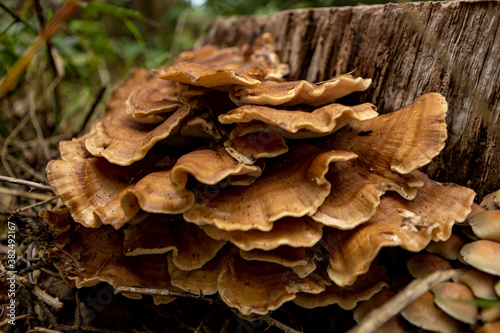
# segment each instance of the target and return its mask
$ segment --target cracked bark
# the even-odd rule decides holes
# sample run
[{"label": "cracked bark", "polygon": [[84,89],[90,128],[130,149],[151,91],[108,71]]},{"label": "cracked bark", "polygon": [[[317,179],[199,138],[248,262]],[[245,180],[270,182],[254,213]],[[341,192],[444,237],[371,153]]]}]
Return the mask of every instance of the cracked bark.
[{"label": "cracked bark", "polygon": [[277,40],[278,52],[282,60],[291,66],[290,79],[306,79],[312,82],[322,81],[355,69],[355,75],[374,79],[371,88],[366,92],[344,98],[341,102],[351,104],[368,101],[376,104],[380,113],[391,112],[409,104],[423,94],[429,92],[438,92],[445,96],[449,104],[447,119],[448,129],[448,138],[445,150],[424,169],[433,179],[470,186],[478,192],[478,198],[500,187],[500,34],[500,1],[458,1],[454,2],[435,2],[292,10],[265,17],[227,17],[217,19],[199,43],[225,47],[251,42],[264,32],[270,32]]}]

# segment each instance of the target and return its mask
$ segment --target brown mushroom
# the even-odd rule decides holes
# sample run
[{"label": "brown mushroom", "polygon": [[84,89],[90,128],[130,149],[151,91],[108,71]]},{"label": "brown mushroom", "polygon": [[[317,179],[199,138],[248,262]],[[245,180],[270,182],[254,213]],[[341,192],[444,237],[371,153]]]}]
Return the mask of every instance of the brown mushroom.
[{"label": "brown mushroom", "polygon": [[130,114],[126,113],[126,102],[133,91],[140,87],[158,87],[157,83],[148,71],[140,69],[134,69],[129,75],[112,94],[106,105],[106,114],[92,126],[91,132],[86,137],[85,144],[87,149],[92,155],[105,158],[112,163],[120,165],[129,165],[143,158],[150,149],[159,141],[175,133],[180,122],[189,114],[191,107],[185,103],[178,107],[175,112],[169,113],[165,120],[156,124],[144,124],[135,120]]},{"label": "brown mushroom", "polygon": [[437,255],[427,253],[423,253],[412,257],[408,260],[407,265],[408,270],[414,278],[423,278],[439,270],[445,270],[452,269],[451,265],[448,261]]},{"label": "brown mushroom", "polygon": [[88,158],[92,156],[85,148],[85,142],[86,136],[83,136],[79,138],[74,138],[70,141],[60,141],[59,146],[59,151],[61,156],[61,160],[66,161],[72,162],[81,161]]},{"label": "brown mushroom", "polygon": [[376,212],[380,202],[380,198],[387,190],[395,190],[404,195],[407,199],[411,199],[416,195],[417,189],[411,186],[421,185],[421,181],[413,173],[409,175],[398,175],[395,177],[386,177],[378,173],[367,169],[367,165],[355,160],[345,162],[341,162],[331,165],[325,178],[333,185],[331,191],[322,204],[312,217],[316,221],[335,228],[342,229],[351,229],[369,220]]},{"label": "brown mushroom", "polygon": [[185,122],[183,124],[180,130],[180,134],[183,136],[199,137],[208,138],[214,138],[218,140],[222,138],[221,130],[215,126],[214,122],[209,119],[207,115],[198,115],[192,117]]},{"label": "brown mushroom", "polygon": [[135,216],[140,208],[135,197],[125,195],[127,189],[132,178],[138,175],[143,166],[124,167],[113,165],[103,159],[91,157],[77,162],[56,160],[50,161],[47,167],[47,177],[55,194],[60,195],[62,200],[69,209],[74,220],[88,227],[98,227],[103,223],[112,225],[116,228],[121,227]]},{"label": "brown mushroom", "polygon": [[334,132],[347,124],[351,120],[363,121],[376,117],[378,114],[374,105],[367,103],[351,107],[333,103],[317,109],[311,112],[296,110],[282,110],[264,106],[256,105],[244,105],[239,107],[219,116],[219,121],[223,124],[237,123],[238,124],[259,121],[265,123],[271,129],[280,133],[284,138],[297,139],[317,137],[328,135]]},{"label": "brown mushroom", "polygon": [[230,85],[237,85],[247,87],[257,87],[262,80],[270,79],[279,80],[289,72],[288,65],[280,63],[279,59],[275,52],[275,41],[269,34],[265,34],[256,40],[251,51],[248,46],[219,49],[213,46],[205,46],[193,51],[183,52],[180,56],[171,66],[153,71],[157,77],[167,80],[180,82],[196,86],[213,87],[220,89],[227,90]]},{"label": "brown mushroom", "polygon": [[257,159],[262,158],[272,158],[288,152],[288,147],[282,136],[270,130],[264,129],[265,130],[255,132],[242,136],[233,138],[224,142],[224,146],[227,152],[235,159],[242,163],[251,165],[254,164]]},{"label": "brown mushroom", "polygon": [[264,231],[271,230],[275,221],[286,216],[298,217],[313,214],[330,191],[330,185],[324,177],[331,162],[348,160],[357,157],[353,153],[342,151],[323,151],[311,145],[304,144],[296,146],[287,153],[281,156],[266,168],[266,173],[250,185],[222,190],[218,195],[203,201],[197,200],[191,209],[183,214],[186,220],[200,225],[211,224],[222,230],[243,230],[258,229]]},{"label": "brown mushroom", "polygon": [[135,197],[139,206],[142,210],[150,213],[167,214],[178,214],[186,211],[193,205],[195,198],[195,194],[184,187],[180,187],[171,180],[171,176],[172,170],[164,170],[147,174],[142,178],[133,186],[129,186],[125,191],[125,196]]},{"label": "brown mushroom", "polygon": [[332,192],[313,217],[316,221],[339,228],[348,229],[366,221],[374,214],[381,195],[388,190],[396,191],[406,199],[413,199],[422,183],[414,174],[414,170],[430,162],[443,147],[447,135],[445,118],[447,106],[443,97],[438,94],[427,94],[422,96],[414,103],[398,111],[361,122],[353,122],[324,139],[320,147],[324,149],[343,149],[355,152],[359,157],[351,163],[336,164],[331,167],[327,177],[332,184]]},{"label": "brown mushroom", "polygon": [[145,86],[140,86],[132,92],[125,102],[126,112],[130,114],[138,121],[145,123],[155,123],[163,121],[166,117],[165,113],[169,113],[178,109],[181,105],[178,94],[178,89],[174,83],[161,80],[151,80],[152,84]]},{"label": "brown mushroom", "polygon": [[479,320],[484,323],[494,322],[495,321],[499,321],[500,319],[500,308],[495,306],[491,306],[493,307],[484,307],[480,309]]},{"label": "brown mushroom", "polygon": [[357,276],[367,272],[370,264],[382,247],[393,246],[398,246],[413,252],[421,251],[431,241],[445,240],[450,237],[452,227],[455,221],[465,219],[470,209],[475,192],[467,188],[454,185],[441,184],[430,180],[419,172],[419,178],[425,183],[413,201],[406,200],[395,194],[386,194],[382,199],[375,215],[368,221],[351,230],[338,230],[331,228],[325,228],[322,243],[330,254],[328,272],[331,279],[340,286],[350,285],[355,281]]},{"label": "brown mushroom", "polygon": [[227,267],[226,261],[230,260],[230,255],[226,253],[218,256],[204,265],[200,269],[184,270],[180,269],[173,261],[172,256],[167,257],[169,263],[168,268],[172,285],[190,293],[204,295],[210,295],[217,292],[217,281],[221,271]]},{"label": "brown mushroom", "polygon": [[355,78],[350,75],[343,75],[320,84],[312,84],[306,81],[289,81],[285,82],[267,81],[263,82],[260,86],[255,87],[233,86],[230,92],[230,97],[236,105],[250,104],[259,105],[276,105],[291,106],[301,104],[316,106],[328,104],[353,92],[360,91],[365,91],[371,85],[371,79]]},{"label": "brown mushroom", "polygon": [[468,266],[459,269],[457,274],[453,277],[454,282],[459,282],[463,284],[468,286],[472,291],[475,297],[483,299],[495,300],[499,298],[495,291],[495,284],[498,278],[496,276],[483,272],[472,267]]},{"label": "brown mushroom", "polygon": [[325,291],[318,294],[299,293],[294,301],[298,305],[309,309],[333,304],[337,304],[342,308],[346,310],[352,310],[359,302],[368,300],[375,294],[387,286],[386,280],[385,269],[379,265],[372,265],[371,269],[365,274],[360,276],[352,286],[340,287],[335,284],[326,287]]},{"label": "brown mushroom", "polygon": [[450,316],[464,323],[473,324],[477,321],[478,307],[474,302],[474,296],[470,288],[463,284],[455,282],[443,282],[430,289],[434,295],[434,301],[437,306]]},{"label": "brown mushroom", "polygon": [[[382,290],[373,295],[370,299],[360,302],[356,307],[353,312],[353,317],[355,321],[359,324],[371,311],[376,309],[384,304],[392,298],[396,294],[393,290],[389,289],[382,289]],[[377,329],[376,333],[402,333],[410,331],[409,326],[400,316],[397,316],[392,318],[385,323]]]},{"label": "brown mushroom", "polygon": [[317,265],[315,261],[313,260],[308,260],[305,264],[301,265],[293,266],[292,268],[295,273],[300,278],[304,278],[308,276],[312,273],[317,269]]},{"label": "brown mushroom", "polygon": [[184,212],[192,206],[195,198],[194,194],[183,186],[179,186],[171,181],[169,166],[161,164],[165,158],[157,151],[152,151],[143,159],[130,166],[121,166],[112,164],[103,158],[89,157],[82,156],[83,152],[80,145],[74,145],[75,141],[63,145],[65,160],[56,160],[50,161],[47,167],[47,177],[55,194],[60,195],[62,200],[69,209],[74,220],[88,227],[98,227],[102,224],[108,224],[118,229],[132,220],[141,209],[145,211],[154,213],[175,214]]},{"label": "brown mushroom", "polygon": [[248,165],[240,163],[231,156],[227,152],[223,147],[218,146],[211,149],[198,149],[183,155],[178,159],[172,168],[171,179],[179,188],[184,188],[188,181],[188,175],[192,175],[196,180],[203,184],[210,185],[214,185],[220,182],[229,176],[246,175],[256,177],[261,175],[262,169],[257,165]]},{"label": "brown mushroom", "polygon": [[500,209],[500,190],[498,190],[498,191],[487,194],[482,200],[480,204],[480,206],[488,210],[493,210]]},{"label": "brown mushroom", "polygon": [[[435,242],[432,240],[426,248],[427,251],[431,253],[436,254],[446,259],[451,260],[457,260],[459,251],[467,242],[466,238],[456,233],[452,233],[452,234],[447,240]],[[456,221],[457,224],[461,222]]]},{"label": "brown mushroom", "polygon": [[343,149],[356,152],[360,156],[359,160],[369,165],[372,170],[386,174],[390,171],[401,174],[407,174],[427,164],[443,149],[447,136],[445,119],[447,110],[447,104],[443,96],[436,93],[428,93],[420,97],[413,103],[395,112],[381,115],[373,119],[360,122],[353,122],[324,140],[322,147],[327,148]]},{"label": "brown mushroom", "polygon": [[469,226],[469,219],[475,215],[479,213],[484,212],[486,209],[482,207],[478,204],[477,203],[473,203],[471,211],[466,219],[463,223],[460,223],[460,225],[467,226]]},{"label": "brown mushroom", "polygon": [[160,69],[152,69],[153,73],[157,78],[166,80],[179,82],[196,86],[224,89],[229,86],[235,85],[254,88],[260,86],[261,80],[265,75],[264,70],[258,67],[231,69],[226,69],[222,68],[218,69],[210,65],[188,62],[178,62],[168,67]]},{"label": "brown mushroom", "polygon": [[297,293],[302,292],[317,294],[323,291],[325,287],[308,277],[301,279],[290,269],[274,263],[270,263],[255,261],[246,261],[238,258],[238,256],[232,256],[225,269],[222,269],[217,282],[219,294],[223,301],[230,306],[238,309],[243,315],[256,314],[265,314],[280,307],[282,304],[295,298]]},{"label": "brown mushroom", "polygon": [[86,148],[94,156],[99,157],[103,157],[113,164],[125,166],[130,165],[135,162],[142,159],[153,146],[158,142],[176,133],[182,120],[190,114],[190,105],[184,104],[168,116],[163,122],[156,124],[146,124],[138,122],[123,110],[116,110],[116,112],[108,112],[105,117],[94,124],[93,131],[86,139]]},{"label": "brown mushroom", "polygon": [[240,254],[241,258],[251,261],[252,260],[256,260],[264,262],[269,262],[276,263],[282,266],[287,267],[293,268],[299,266],[303,266],[309,263],[312,259],[307,248],[301,247],[292,247],[284,245],[271,250],[264,251],[266,250],[254,249],[249,251],[245,251],[240,249]]},{"label": "brown mushroom", "polygon": [[230,242],[242,250],[249,251],[255,249],[259,249],[268,251],[284,245],[292,247],[312,247],[321,239],[323,225],[312,221],[310,217],[305,216],[297,218],[289,217],[285,217],[276,221],[270,231],[253,230],[243,231],[233,230],[235,231],[227,231],[219,229],[212,225],[205,225],[200,227],[212,238],[215,239],[225,240]]},{"label": "brown mushroom", "polygon": [[461,331],[461,327],[458,321],[457,321],[442,311],[434,302],[434,295],[429,291],[427,291],[402,311],[401,314],[407,321],[416,326],[427,330],[441,332],[448,332],[452,333]]},{"label": "brown mushroom", "polygon": [[123,250],[124,237],[122,230],[116,230],[109,226],[103,226],[99,228],[88,228],[80,226],[73,222],[67,210],[62,210],[53,212],[47,211],[43,213],[47,222],[57,233],[54,243],[55,247],[50,249],[49,256],[61,256],[61,260],[55,263],[67,285],[79,287],[92,286],[100,282],[107,282],[115,288],[120,287],[145,286],[152,288],[159,288],[172,289],[167,264],[167,255],[153,255],[138,257],[129,257],[124,255]]}]

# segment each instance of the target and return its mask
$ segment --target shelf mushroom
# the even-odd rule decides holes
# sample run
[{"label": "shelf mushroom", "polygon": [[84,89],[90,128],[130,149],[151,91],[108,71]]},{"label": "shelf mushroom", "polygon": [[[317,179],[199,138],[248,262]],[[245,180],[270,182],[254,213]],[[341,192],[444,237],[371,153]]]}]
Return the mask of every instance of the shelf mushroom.
[{"label": "shelf mushroom", "polygon": [[[67,210],[42,213],[46,220],[56,230],[58,247],[50,253],[64,258],[57,266],[68,283],[82,287],[104,280],[116,287],[139,286],[218,296],[229,306],[237,309],[243,314],[266,314],[291,301],[308,308],[336,303],[347,310],[389,285],[385,269],[375,260],[382,247],[397,246],[417,253],[431,242],[448,240],[454,223],[463,222],[471,210],[474,191],[461,186],[434,182],[418,170],[442,150],[446,136],[446,102],[442,96],[434,93],[423,95],[410,105],[390,114],[379,116],[374,105],[369,103],[352,106],[337,104],[337,99],[350,93],[367,90],[372,80],[343,75],[316,85],[305,81],[287,81],[288,66],[280,62],[272,36],[265,34],[252,46],[221,48],[207,46],[183,53],[169,66],[150,71],[134,69],[112,95],[106,106],[106,114],[94,124],[87,135],[60,144],[61,159],[49,162],[47,169],[48,179],[55,193],[60,195]],[[88,245],[94,237],[111,250],[98,252]],[[141,273],[133,272],[141,262]],[[157,304],[167,300],[156,297]]]}]

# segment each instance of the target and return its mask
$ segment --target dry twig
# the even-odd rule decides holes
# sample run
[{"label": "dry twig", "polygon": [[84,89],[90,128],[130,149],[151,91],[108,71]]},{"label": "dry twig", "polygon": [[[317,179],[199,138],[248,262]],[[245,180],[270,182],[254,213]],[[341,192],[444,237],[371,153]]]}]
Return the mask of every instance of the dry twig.
[{"label": "dry twig", "polygon": [[31,192],[27,192],[24,190],[17,189],[5,187],[0,186],[0,194],[30,199],[41,200],[46,200],[50,198],[53,198],[54,196],[49,194],[43,193]]},{"label": "dry twig", "polygon": [[347,333],[353,333],[374,332],[386,322],[406,308],[406,307],[423,294],[438,284],[450,279],[457,274],[457,270],[448,270],[435,272],[422,279],[415,279],[404,288],[397,294],[382,306],[372,311],[357,325],[348,331]]},{"label": "dry twig", "polygon": [[142,288],[135,287],[117,287],[115,290],[115,294],[122,293],[128,293],[145,295],[158,296],[165,296],[185,298],[200,300],[208,302],[209,304],[218,303],[220,302],[217,299],[206,297],[202,295],[193,294],[185,292],[181,292],[171,291],[167,289]]},{"label": "dry twig", "polygon": [[34,204],[17,209],[14,213],[16,213],[33,208],[39,206],[44,205],[50,202],[59,198],[59,196],[58,195]]},{"label": "dry twig", "polygon": [[55,298],[49,295],[44,291],[35,285],[31,284],[25,277],[15,275],[16,279],[16,280],[23,284],[27,290],[28,290],[34,295],[41,301],[50,306],[56,310],[62,309],[63,305],[63,303],[57,298]]}]

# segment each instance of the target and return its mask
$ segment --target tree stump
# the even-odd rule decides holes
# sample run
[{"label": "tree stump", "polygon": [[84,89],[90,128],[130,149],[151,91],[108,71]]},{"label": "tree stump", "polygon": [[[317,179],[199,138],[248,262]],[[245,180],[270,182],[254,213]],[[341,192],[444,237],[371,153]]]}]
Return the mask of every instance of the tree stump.
[{"label": "tree stump", "polygon": [[500,1],[458,1],[394,4],[332,8],[289,10],[269,16],[226,17],[217,19],[200,42],[225,47],[251,42],[265,32],[269,32],[276,38],[278,51],[282,61],[290,65],[290,79],[305,79],[311,82],[321,81],[355,70],[354,75],[374,79],[370,90],[340,100],[345,104],[371,102],[377,106],[379,113],[393,112],[410,103],[426,92],[437,92],[445,96],[448,102],[448,138],[446,148],[424,170],[431,178],[444,182],[452,182],[471,187],[478,192],[478,198],[500,187],[500,65]]}]

